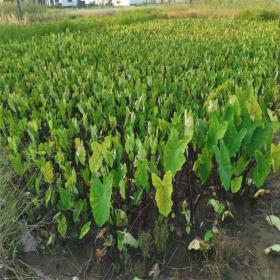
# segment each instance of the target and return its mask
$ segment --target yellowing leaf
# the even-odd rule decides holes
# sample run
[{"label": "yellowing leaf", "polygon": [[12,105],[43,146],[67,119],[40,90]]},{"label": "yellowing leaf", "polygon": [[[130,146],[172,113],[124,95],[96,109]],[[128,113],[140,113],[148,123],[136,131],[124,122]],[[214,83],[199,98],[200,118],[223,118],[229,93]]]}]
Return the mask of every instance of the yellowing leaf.
[{"label": "yellowing leaf", "polygon": [[207,202],[209,203],[207,204],[212,206],[214,211],[217,213],[219,213],[219,201],[214,199],[211,199]]},{"label": "yellowing leaf", "polygon": [[266,222],[267,220],[268,224],[274,226],[280,231],[280,220],[277,216],[273,215],[270,215],[266,217]]},{"label": "yellowing leaf", "polygon": [[50,161],[47,161],[45,165],[41,167],[41,171],[44,177],[44,181],[47,183],[51,184],[54,180],[54,176],[53,169],[52,165]]},{"label": "yellowing leaf", "polygon": [[234,178],[231,182],[231,189],[232,193],[236,193],[241,189],[243,176],[241,176]]},{"label": "yellowing leaf", "polygon": [[271,154],[272,164],[272,168],[274,172],[278,171],[280,168],[280,145],[271,144]]},{"label": "yellowing leaf", "polygon": [[100,144],[98,142],[94,142],[91,144],[91,148],[93,153],[91,157],[89,159],[89,166],[92,173],[97,173],[101,166],[107,151],[109,149],[110,145],[110,138],[108,137],[107,136],[104,140],[104,142]]},{"label": "yellowing leaf", "polygon": [[263,196],[271,193],[271,190],[260,189],[254,194],[254,198],[256,199]]},{"label": "yellowing leaf", "polygon": [[197,239],[192,240],[188,246],[188,250],[203,251],[208,250],[210,247],[205,241]]},{"label": "yellowing leaf", "polygon": [[29,121],[28,124],[35,132],[37,132],[39,128],[36,120],[31,120],[33,121]]},{"label": "yellowing leaf", "polygon": [[173,203],[172,200],[172,194],[173,190],[172,181],[172,175],[171,171],[167,171],[167,172],[164,176],[163,180],[162,180],[154,173],[152,174],[152,178],[153,186],[155,187],[156,191],[156,201],[159,211],[163,216],[167,217],[168,215],[171,211]]},{"label": "yellowing leaf", "polygon": [[92,173],[96,173],[98,171],[102,164],[103,159],[102,146],[102,145],[97,142],[93,142],[91,145],[91,148],[93,152],[93,154],[89,159],[89,163],[90,169]]},{"label": "yellowing leaf", "polygon": [[258,102],[256,97],[253,95],[252,95],[250,100],[246,103],[247,109],[252,119],[255,120],[261,119],[262,115],[262,111],[260,106]]},{"label": "yellowing leaf", "polygon": [[273,254],[280,255],[280,246],[279,244],[275,244],[269,247],[264,250],[265,254]]},{"label": "yellowing leaf", "polygon": [[75,143],[76,155],[81,164],[85,165],[86,154],[85,149],[83,143],[83,141],[78,138],[75,138]]},{"label": "yellowing leaf", "polygon": [[225,221],[226,218],[229,218],[234,219],[234,217],[231,211],[228,210],[224,212],[222,216],[222,221]]},{"label": "yellowing leaf", "polygon": [[192,116],[185,110],[184,115],[184,125],[185,123],[184,136],[186,142],[187,142],[186,144],[190,142],[193,136],[194,130],[194,120]]}]

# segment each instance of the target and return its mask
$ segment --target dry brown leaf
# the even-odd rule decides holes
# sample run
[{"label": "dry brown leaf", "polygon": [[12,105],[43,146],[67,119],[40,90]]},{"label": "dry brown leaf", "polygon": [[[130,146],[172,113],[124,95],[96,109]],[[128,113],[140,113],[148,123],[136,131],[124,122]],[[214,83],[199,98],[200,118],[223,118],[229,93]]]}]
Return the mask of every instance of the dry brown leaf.
[{"label": "dry brown leaf", "polygon": [[149,273],[149,277],[153,277],[153,280],[157,280],[160,274],[160,270],[159,265],[158,263],[155,263],[152,269]]},{"label": "dry brown leaf", "polygon": [[254,198],[256,199],[271,193],[271,190],[260,189],[254,194]]},{"label": "dry brown leaf", "polygon": [[101,249],[97,248],[95,251],[95,256],[97,264],[99,264],[102,260],[102,259],[106,254],[106,248]]}]

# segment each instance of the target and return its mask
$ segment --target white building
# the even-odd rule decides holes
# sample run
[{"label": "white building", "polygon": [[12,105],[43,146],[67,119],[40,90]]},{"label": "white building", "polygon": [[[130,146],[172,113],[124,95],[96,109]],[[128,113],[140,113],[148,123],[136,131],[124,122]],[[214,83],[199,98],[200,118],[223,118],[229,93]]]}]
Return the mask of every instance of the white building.
[{"label": "white building", "polygon": [[78,0],[44,0],[46,1],[46,5],[50,6],[54,6],[71,7],[77,7],[78,5]]},{"label": "white building", "polygon": [[146,3],[150,3],[150,1],[140,0],[112,0],[112,4],[115,6],[123,6],[138,5]]},{"label": "white building", "polygon": [[153,3],[157,1],[155,0],[44,0],[46,1],[46,5],[51,6],[73,7],[76,7],[81,3],[88,5],[91,4],[101,5],[105,5],[110,3],[110,1],[113,6],[123,6],[138,5],[146,3]]}]

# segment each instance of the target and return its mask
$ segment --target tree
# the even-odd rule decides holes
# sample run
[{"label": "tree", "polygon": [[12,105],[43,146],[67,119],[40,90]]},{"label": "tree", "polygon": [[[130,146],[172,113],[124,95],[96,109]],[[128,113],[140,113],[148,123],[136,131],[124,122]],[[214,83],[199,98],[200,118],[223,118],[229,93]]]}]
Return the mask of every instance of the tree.
[{"label": "tree", "polygon": [[23,13],[21,7],[20,0],[17,0],[17,3],[18,17],[21,22],[23,19]]}]

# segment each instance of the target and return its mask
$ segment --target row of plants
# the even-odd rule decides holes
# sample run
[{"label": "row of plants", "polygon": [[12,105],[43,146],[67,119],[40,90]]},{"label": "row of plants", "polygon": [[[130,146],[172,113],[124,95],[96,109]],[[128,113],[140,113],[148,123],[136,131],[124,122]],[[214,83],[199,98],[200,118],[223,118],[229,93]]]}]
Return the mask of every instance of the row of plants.
[{"label": "row of plants", "polygon": [[[279,28],[276,22],[252,22],[233,20],[158,20],[129,25],[114,25],[107,27],[106,32],[95,28],[82,32],[65,32],[40,36],[21,42],[13,40],[1,44],[0,63],[0,144],[8,149],[9,157],[15,171],[24,178],[29,190],[35,195],[34,203],[38,209],[37,217],[49,210],[61,238],[82,239],[98,231],[97,236],[103,240],[102,247],[110,247],[120,252],[129,247],[139,248],[138,234],[159,219],[171,224],[175,216],[183,216],[186,234],[191,233],[195,222],[195,202],[199,194],[214,187],[216,192],[224,198],[229,192],[237,195],[249,190],[263,187],[269,174],[278,170],[280,166],[280,145],[273,143],[273,137],[279,129]],[[215,198],[209,197],[209,203],[218,213],[225,214],[226,206]],[[48,238],[51,244],[56,233],[50,231]],[[212,228],[204,229],[208,237],[214,233]]]}]

